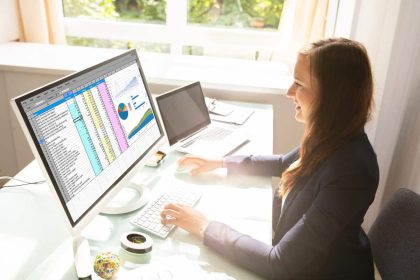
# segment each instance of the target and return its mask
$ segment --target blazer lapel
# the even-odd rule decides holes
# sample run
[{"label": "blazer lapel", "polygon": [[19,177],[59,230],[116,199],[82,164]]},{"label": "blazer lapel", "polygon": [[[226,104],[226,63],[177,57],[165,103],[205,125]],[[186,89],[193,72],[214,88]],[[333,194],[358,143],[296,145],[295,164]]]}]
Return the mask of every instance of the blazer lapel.
[{"label": "blazer lapel", "polygon": [[[275,231],[273,241],[273,243],[277,243],[281,238],[283,235],[284,228],[285,224],[285,217],[287,217],[289,208],[293,203],[293,202],[297,196],[297,195],[303,187],[304,183],[298,182],[295,187],[291,190],[287,196],[285,201],[283,200],[282,199],[282,203],[286,203],[285,204],[282,208],[278,222]],[[285,232],[290,229],[288,227]]]}]

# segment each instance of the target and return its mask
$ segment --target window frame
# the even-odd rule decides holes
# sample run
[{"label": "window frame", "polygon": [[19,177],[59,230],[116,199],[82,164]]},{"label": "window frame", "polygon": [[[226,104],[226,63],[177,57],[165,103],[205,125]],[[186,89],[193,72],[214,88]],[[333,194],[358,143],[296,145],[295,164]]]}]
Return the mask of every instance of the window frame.
[{"label": "window frame", "polygon": [[[258,56],[262,56],[267,60],[272,60],[273,54],[280,51],[281,47],[281,36],[277,29],[270,30],[264,29],[244,29],[225,27],[212,27],[188,24],[187,20],[188,14],[188,0],[166,0],[166,23],[158,24],[123,21],[99,20],[79,18],[63,17],[65,32],[66,36],[99,39],[117,40],[135,42],[160,43],[170,45],[170,55],[183,55],[183,46],[203,46],[211,48],[227,49],[254,54],[253,60]],[[340,0],[330,0],[330,3],[327,18],[326,36],[334,35],[337,18],[338,8]],[[106,37],[101,30],[106,30]]]}]

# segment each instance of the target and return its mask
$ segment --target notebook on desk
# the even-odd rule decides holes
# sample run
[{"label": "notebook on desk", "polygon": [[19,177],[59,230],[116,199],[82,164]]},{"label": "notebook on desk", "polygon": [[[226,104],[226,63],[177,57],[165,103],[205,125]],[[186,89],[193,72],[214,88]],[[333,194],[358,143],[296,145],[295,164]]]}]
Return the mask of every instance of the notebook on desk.
[{"label": "notebook on desk", "polygon": [[228,154],[247,141],[247,137],[241,130],[233,128],[228,128],[212,123],[210,117],[200,82],[196,82],[173,90],[161,95],[156,98],[161,117],[170,145],[176,150],[181,152],[205,156],[223,156]]},{"label": "notebook on desk", "polygon": [[231,105],[205,96],[205,101],[208,109],[210,113],[210,119],[221,122],[229,123],[237,125],[241,125],[245,123],[250,117],[254,112],[254,110],[247,108]]}]

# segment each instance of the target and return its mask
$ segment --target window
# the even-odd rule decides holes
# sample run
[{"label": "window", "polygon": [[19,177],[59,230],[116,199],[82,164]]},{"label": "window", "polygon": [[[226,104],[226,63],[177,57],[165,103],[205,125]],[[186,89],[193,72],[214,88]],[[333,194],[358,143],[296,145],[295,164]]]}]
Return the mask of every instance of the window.
[{"label": "window", "polygon": [[284,0],[168,0],[164,1],[150,0],[63,0],[66,33],[68,44],[75,45],[120,48],[129,48],[134,47],[143,51],[175,54],[216,56],[242,58],[258,60],[271,60],[273,54],[279,44],[280,38],[277,30],[282,12]]}]

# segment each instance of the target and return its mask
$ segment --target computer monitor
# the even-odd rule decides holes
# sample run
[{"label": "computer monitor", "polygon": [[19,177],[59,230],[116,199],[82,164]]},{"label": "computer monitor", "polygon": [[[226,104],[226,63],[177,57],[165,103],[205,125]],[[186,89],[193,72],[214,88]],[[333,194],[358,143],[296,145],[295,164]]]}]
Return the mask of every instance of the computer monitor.
[{"label": "computer monitor", "polygon": [[11,103],[31,148],[53,193],[65,215],[73,235],[78,238],[82,229],[97,215],[106,204],[129,180],[138,170],[159,148],[166,141],[136,50],[130,50],[118,56],[79,72],[70,75],[13,99]]}]

